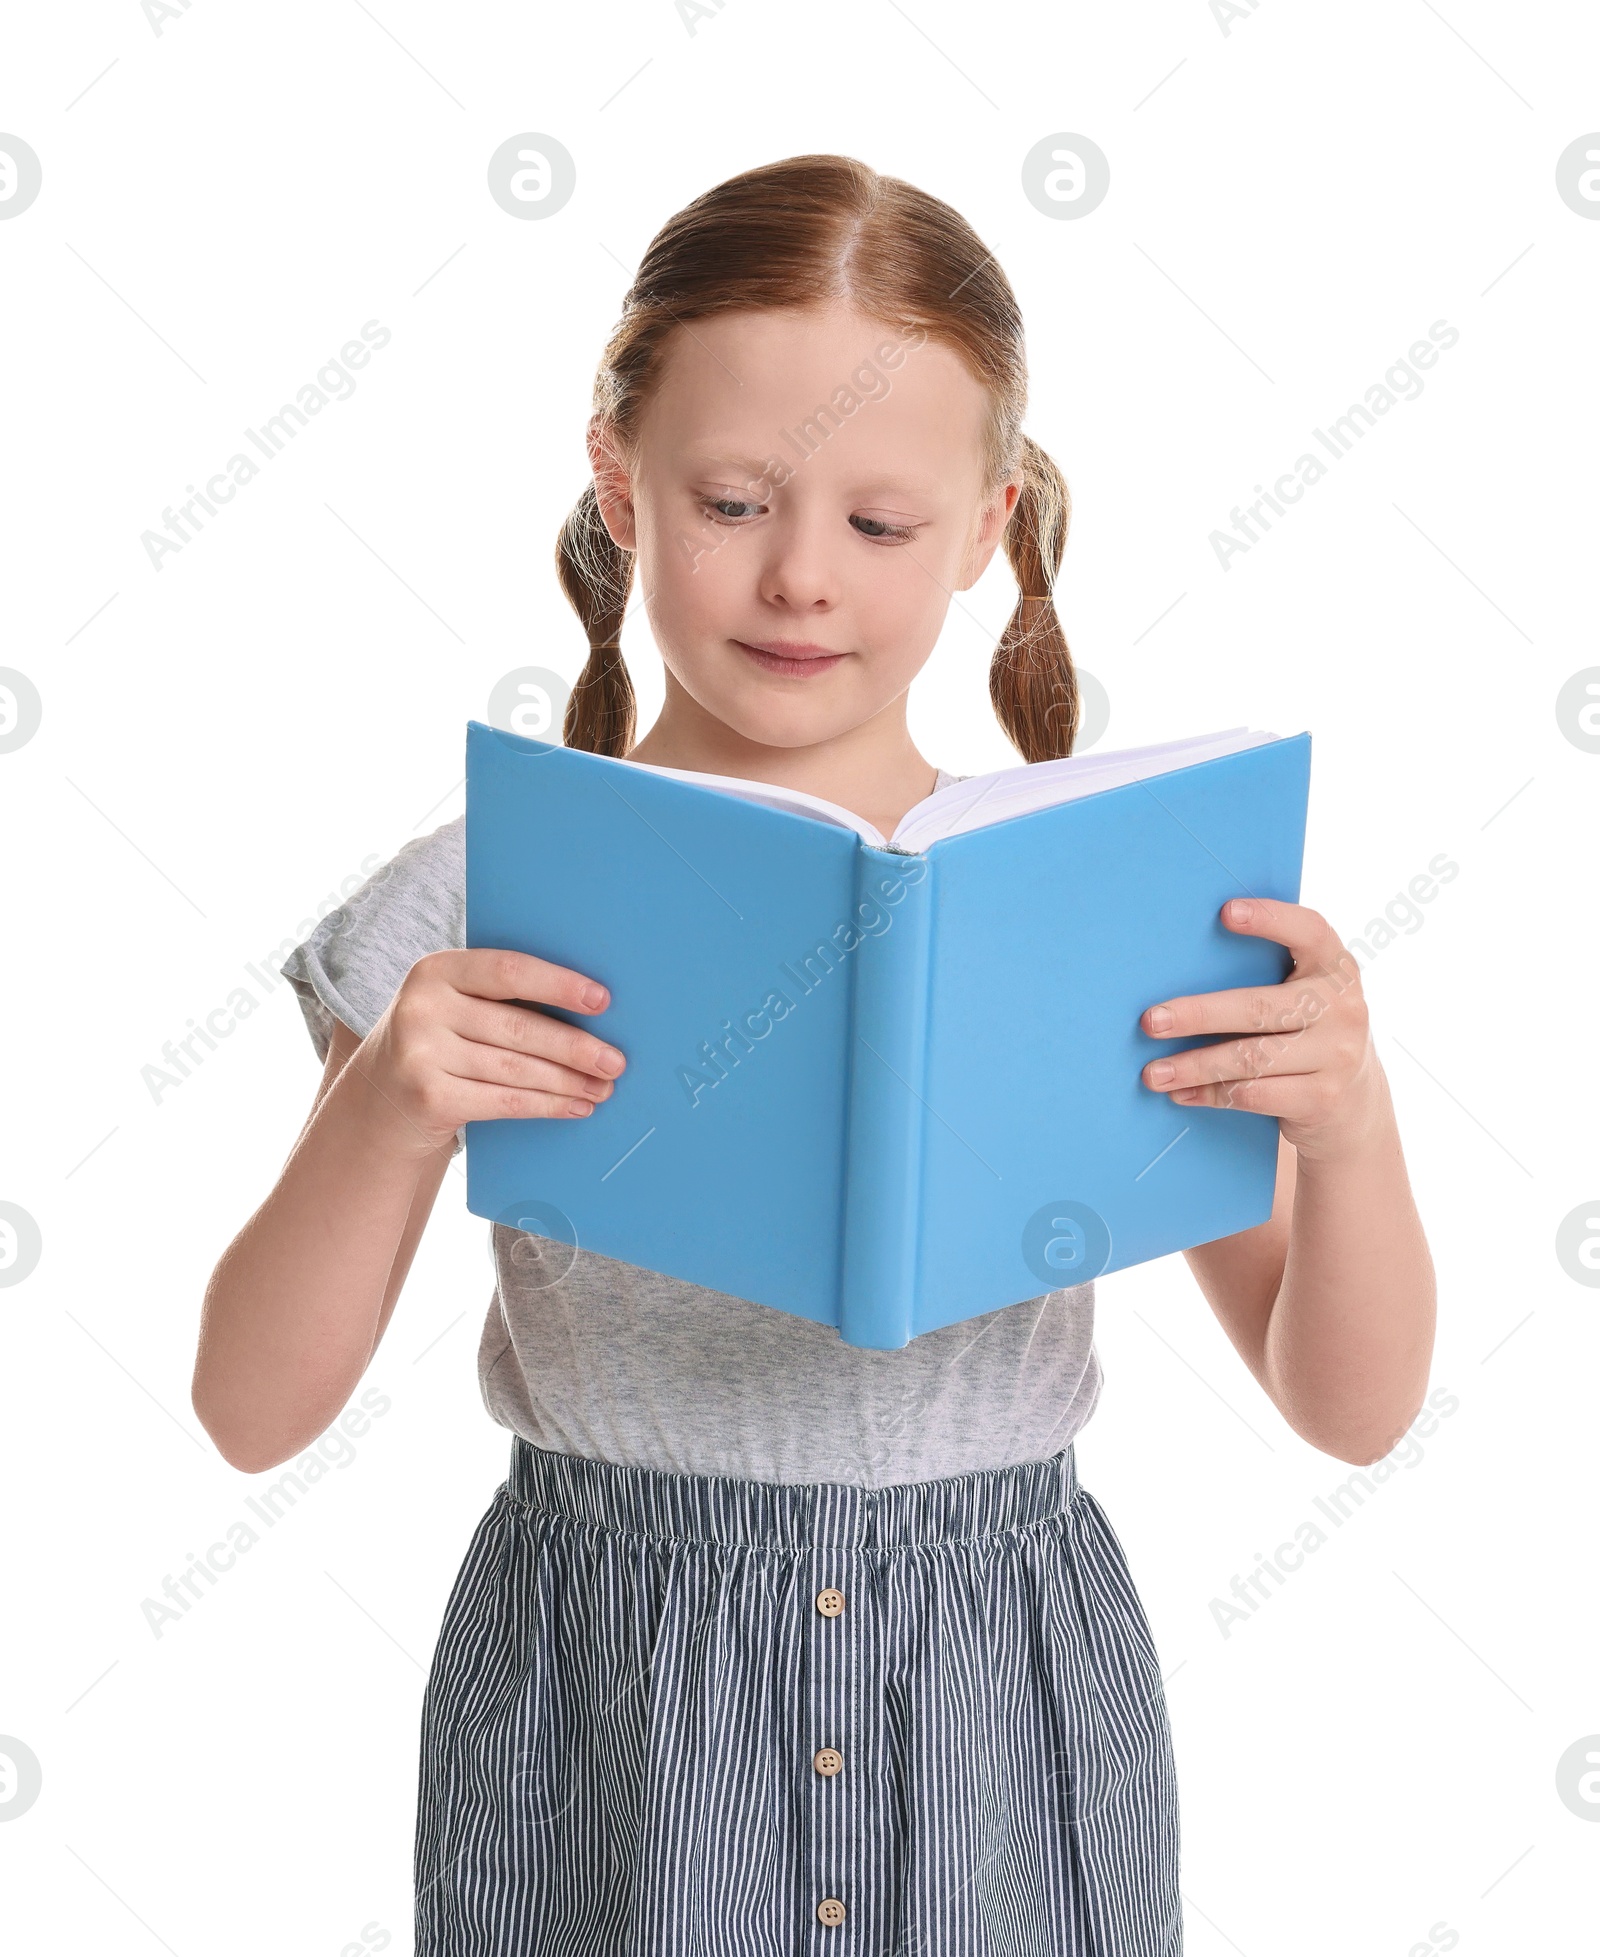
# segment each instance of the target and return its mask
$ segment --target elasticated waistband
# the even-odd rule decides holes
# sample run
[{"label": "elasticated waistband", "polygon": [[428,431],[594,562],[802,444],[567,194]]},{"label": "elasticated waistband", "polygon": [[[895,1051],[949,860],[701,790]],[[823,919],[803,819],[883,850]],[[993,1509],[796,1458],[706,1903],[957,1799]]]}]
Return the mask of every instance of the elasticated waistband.
[{"label": "elasticated waistband", "polygon": [[658,1537],[780,1549],[905,1547],[989,1536],[1044,1523],[1067,1512],[1080,1491],[1072,1445],[1051,1457],[929,1480],[869,1487],[833,1482],[782,1484],[731,1476],[701,1475],[618,1464],[540,1448],[518,1434],[514,1438],[505,1494],[529,1510],[608,1530]]}]

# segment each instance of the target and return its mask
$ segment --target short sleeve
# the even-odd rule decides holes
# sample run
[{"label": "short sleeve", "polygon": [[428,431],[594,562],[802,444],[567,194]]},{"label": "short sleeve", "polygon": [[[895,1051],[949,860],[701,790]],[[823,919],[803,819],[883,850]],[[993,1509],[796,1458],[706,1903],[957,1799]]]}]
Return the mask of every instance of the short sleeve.
[{"label": "short sleeve", "polygon": [[422,837],[412,839],[335,910],[329,911],[279,968],[296,993],[319,1060],[326,1059],[336,1019],[364,1038],[378,1022],[413,963],[433,951],[465,948],[465,815]]}]

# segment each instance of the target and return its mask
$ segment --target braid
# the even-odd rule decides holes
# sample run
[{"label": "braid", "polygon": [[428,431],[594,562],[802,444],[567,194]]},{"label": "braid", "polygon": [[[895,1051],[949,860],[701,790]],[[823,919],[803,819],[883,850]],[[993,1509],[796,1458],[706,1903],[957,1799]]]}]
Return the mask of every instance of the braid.
[{"label": "braid", "polygon": [[633,574],[633,554],[614,543],[602,518],[593,484],[582,493],[563,525],[557,541],[556,562],[561,586],[584,628],[589,647],[588,659],[569,697],[563,723],[564,745],[622,759],[634,744],[635,696],[620,647],[620,633]]},{"label": "braid", "polygon": [[1031,438],[1022,438],[1022,482],[1019,498],[1005,533],[1005,550],[1021,592],[992,659],[989,686],[991,702],[1008,737],[1027,763],[1070,755],[1078,731],[1080,707],[1078,686],[1072,659],[1053,599],[1053,587],[1063,556],[1072,507],[1066,481],[1052,459]]}]

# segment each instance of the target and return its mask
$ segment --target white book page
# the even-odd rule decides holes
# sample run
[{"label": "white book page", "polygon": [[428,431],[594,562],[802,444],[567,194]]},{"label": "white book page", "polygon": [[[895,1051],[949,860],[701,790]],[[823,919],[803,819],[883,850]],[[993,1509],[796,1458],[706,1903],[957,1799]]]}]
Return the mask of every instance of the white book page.
[{"label": "white book page", "polygon": [[842,806],[793,788],[744,779],[631,762],[625,764],[854,830],[870,846],[920,854],[937,840],[965,832],[1280,738],[1276,734],[1241,728],[1107,753],[1093,752],[1013,767],[949,784],[913,805],[888,840],[873,824]]},{"label": "white book page", "polygon": [[777,809],[809,816],[854,830],[868,843],[879,848],[885,847],[885,840],[873,824],[841,806],[794,788],[746,779],[671,768],[653,764],[626,761],[625,765],[673,779],[728,793]]}]

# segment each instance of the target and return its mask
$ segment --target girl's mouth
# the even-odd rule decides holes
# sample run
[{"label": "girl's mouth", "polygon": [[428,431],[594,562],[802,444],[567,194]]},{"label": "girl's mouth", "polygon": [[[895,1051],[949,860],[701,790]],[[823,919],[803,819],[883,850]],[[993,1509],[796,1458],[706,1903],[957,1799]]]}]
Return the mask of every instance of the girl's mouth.
[{"label": "girl's mouth", "polygon": [[847,655],[806,642],[785,642],[781,641],[753,643],[734,640],[734,644],[763,669],[775,674],[806,677],[829,670]]}]

